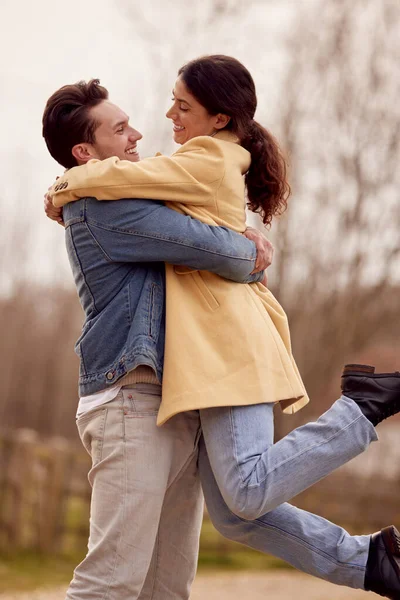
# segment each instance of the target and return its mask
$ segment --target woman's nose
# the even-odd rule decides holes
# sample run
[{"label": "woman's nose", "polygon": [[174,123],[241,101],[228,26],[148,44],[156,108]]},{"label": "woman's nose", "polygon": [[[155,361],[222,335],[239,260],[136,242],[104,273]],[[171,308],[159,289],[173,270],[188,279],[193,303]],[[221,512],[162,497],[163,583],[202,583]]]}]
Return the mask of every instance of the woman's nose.
[{"label": "woman's nose", "polygon": [[175,107],[171,106],[167,112],[166,115],[167,118],[172,119],[173,117],[174,112],[173,108]]}]

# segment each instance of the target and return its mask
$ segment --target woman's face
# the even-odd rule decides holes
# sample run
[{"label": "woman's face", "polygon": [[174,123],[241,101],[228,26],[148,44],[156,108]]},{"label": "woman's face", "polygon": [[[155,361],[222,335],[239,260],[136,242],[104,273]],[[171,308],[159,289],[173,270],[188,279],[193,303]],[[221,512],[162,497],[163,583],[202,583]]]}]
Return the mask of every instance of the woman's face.
[{"label": "woman's face", "polygon": [[188,90],[183,80],[178,77],[173,90],[173,104],[166,114],[167,118],[171,119],[173,123],[173,137],[175,142],[179,144],[183,144],[195,137],[199,136],[210,135],[219,129],[225,127],[229,119],[220,114],[212,116],[207,111],[194,97]]}]

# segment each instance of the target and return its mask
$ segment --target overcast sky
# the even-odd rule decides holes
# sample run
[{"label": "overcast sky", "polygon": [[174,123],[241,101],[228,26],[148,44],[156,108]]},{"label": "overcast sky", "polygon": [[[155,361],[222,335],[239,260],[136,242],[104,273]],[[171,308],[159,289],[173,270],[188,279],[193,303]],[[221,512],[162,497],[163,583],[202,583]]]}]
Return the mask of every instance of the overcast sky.
[{"label": "overcast sky", "polygon": [[[0,106],[0,197],[2,237],[9,232],[17,209],[24,226],[24,239],[29,248],[28,271],[33,278],[48,281],[71,280],[64,250],[62,228],[45,219],[42,210],[42,195],[62,169],[48,155],[41,134],[41,117],[46,100],[53,91],[64,84],[97,76],[109,90],[112,100],[123,107],[130,115],[132,124],[145,134],[141,147],[142,156],[174,149],[169,140],[169,126],[164,117],[177,69],[187,60],[201,54],[217,52],[231,54],[245,62],[256,80],[263,80],[263,102],[267,101],[271,111],[276,99],[279,78],[284,62],[282,40],[289,27],[295,4],[293,0],[256,3],[245,11],[239,19],[228,16],[215,27],[206,23],[207,1],[190,3],[190,15],[184,1],[136,0],[71,0],[67,3],[47,0],[21,4],[12,0],[2,0],[0,6],[0,65],[1,83]],[[7,255],[12,263],[15,252],[15,240],[7,246]],[[184,33],[192,18],[190,36]],[[243,0],[244,7],[250,4]]]}]

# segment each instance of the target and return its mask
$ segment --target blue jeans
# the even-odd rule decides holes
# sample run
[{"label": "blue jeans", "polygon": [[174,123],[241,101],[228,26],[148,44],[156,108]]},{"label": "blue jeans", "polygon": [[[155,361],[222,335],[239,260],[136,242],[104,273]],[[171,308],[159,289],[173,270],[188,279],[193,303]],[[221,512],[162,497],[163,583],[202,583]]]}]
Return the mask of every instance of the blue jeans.
[{"label": "blue jeans", "polygon": [[210,516],[216,528],[225,536],[261,551],[270,553],[283,559],[302,571],[340,585],[364,589],[365,568],[368,556],[370,536],[350,536],[346,531],[322,518],[284,503],[366,449],[370,442],[377,439],[375,429],[352,400],[342,396],[333,406],[316,421],[297,428],[277,443],[273,444],[273,406],[269,404],[205,409],[200,412],[203,435],[200,448],[200,471],[203,488]]}]

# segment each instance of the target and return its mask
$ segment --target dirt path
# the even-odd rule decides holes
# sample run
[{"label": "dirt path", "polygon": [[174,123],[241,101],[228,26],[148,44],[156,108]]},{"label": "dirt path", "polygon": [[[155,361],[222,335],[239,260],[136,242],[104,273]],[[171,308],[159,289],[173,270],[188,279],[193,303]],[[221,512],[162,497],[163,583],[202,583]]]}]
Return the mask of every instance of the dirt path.
[{"label": "dirt path", "polygon": [[[332,585],[310,577],[284,570],[266,574],[250,572],[245,573],[200,574],[196,579],[190,600],[325,600],[364,600],[378,598],[378,596],[360,591]],[[0,594],[1,600],[65,600],[65,588],[46,590],[21,594]]]},{"label": "dirt path", "polygon": [[332,585],[314,578],[284,570],[267,574],[252,573],[231,574],[227,573],[210,575],[199,575],[194,585],[191,600],[276,600],[364,600],[378,598],[375,594],[368,594],[362,591]]}]

